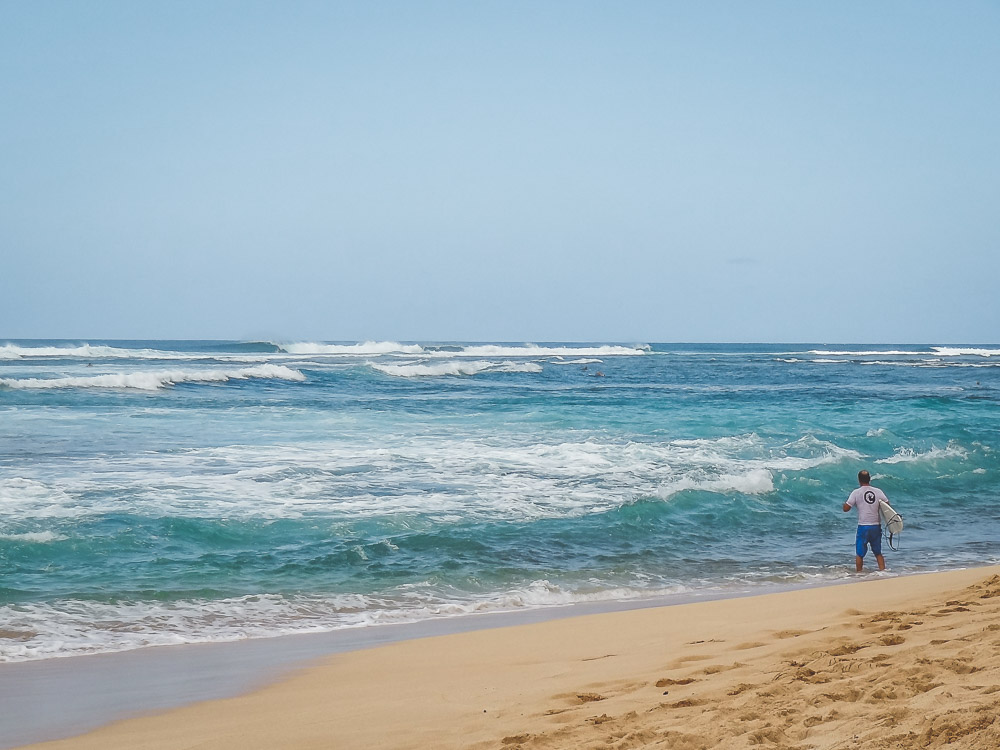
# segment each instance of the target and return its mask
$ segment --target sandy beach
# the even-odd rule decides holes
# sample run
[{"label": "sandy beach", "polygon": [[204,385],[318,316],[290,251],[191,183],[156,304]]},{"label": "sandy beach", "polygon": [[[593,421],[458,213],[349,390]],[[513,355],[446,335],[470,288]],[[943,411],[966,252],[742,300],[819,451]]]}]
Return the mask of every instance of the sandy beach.
[{"label": "sandy beach", "polygon": [[271,686],[236,698],[203,702],[156,715],[119,722],[79,737],[33,746],[55,750],[162,748],[638,748],[925,748],[930,747],[997,748],[1000,738],[1000,567],[895,578],[871,577],[849,584],[733,599],[603,614],[417,640],[327,657]]}]

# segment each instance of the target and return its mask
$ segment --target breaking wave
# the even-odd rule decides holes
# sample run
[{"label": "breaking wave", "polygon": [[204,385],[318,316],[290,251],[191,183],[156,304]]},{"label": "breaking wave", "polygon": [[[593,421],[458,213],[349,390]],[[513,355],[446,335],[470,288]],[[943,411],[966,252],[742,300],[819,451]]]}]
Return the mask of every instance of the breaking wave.
[{"label": "breaking wave", "polygon": [[83,377],[39,378],[14,379],[0,378],[0,386],[17,389],[53,389],[76,388],[130,389],[153,391],[182,383],[215,383],[247,379],[274,379],[292,381],[305,381],[305,375],[299,371],[284,366],[267,364],[238,370],[177,370],[116,373]]}]

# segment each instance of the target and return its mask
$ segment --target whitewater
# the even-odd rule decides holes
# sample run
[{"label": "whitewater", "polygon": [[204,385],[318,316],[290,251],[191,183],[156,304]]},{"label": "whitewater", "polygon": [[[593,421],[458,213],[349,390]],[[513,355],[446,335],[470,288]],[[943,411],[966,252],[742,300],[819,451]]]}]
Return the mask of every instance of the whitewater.
[{"label": "whitewater", "polygon": [[0,661],[35,660],[185,643],[236,640],[588,602],[711,596],[831,582],[851,577],[855,518],[840,511],[860,468],[868,468],[907,521],[900,552],[888,554],[891,575],[1000,563],[1000,346],[987,343],[739,345],[651,344],[647,342],[0,341]]}]

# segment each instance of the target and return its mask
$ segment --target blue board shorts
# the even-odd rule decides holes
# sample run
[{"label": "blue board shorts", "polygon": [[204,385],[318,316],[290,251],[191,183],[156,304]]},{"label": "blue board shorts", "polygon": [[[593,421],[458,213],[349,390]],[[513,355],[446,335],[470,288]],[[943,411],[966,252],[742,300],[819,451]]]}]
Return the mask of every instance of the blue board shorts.
[{"label": "blue board shorts", "polygon": [[881,525],[860,525],[857,530],[856,543],[856,555],[863,558],[866,553],[869,544],[874,555],[882,555],[881,542],[882,540]]}]

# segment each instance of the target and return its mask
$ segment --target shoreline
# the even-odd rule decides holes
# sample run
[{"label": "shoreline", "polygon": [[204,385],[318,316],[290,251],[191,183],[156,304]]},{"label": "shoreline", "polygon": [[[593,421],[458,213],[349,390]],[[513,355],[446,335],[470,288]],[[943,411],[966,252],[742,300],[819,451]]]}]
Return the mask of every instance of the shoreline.
[{"label": "shoreline", "polygon": [[[10,750],[29,744],[69,738],[126,719],[179,708],[190,704],[233,697],[275,683],[294,671],[328,655],[370,649],[400,642],[594,615],[760,596],[765,594],[856,583],[853,573],[849,578],[789,584],[775,583],[747,589],[693,591],[622,600],[604,600],[434,617],[415,621],[228,641],[158,645],[120,651],[46,658],[0,664],[0,729],[0,750]],[[884,577],[917,576],[921,573],[888,573]],[[867,577],[879,575],[869,570]]]},{"label": "shoreline", "polygon": [[[603,602],[597,612],[580,611],[581,605],[510,613],[494,613],[400,625],[230,643],[147,649],[121,653],[0,665],[0,686],[21,685],[19,705],[55,705],[69,718],[60,735],[73,737],[43,744],[50,748],[177,747],[205,742],[213,747],[239,747],[244,726],[269,717],[260,731],[285,747],[323,746],[318,737],[341,748],[381,743],[389,747],[500,745],[502,739],[543,736],[546,731],[567,729],[552,717],[583,715],[598,701],[604,717],[612,706],[605,682],[656,683],[659,678],[640,674],[667,651],[708,650],[698,658],[719,660],[735,639],[749,641],[735,651],[741,656],[770,645],[772,651],[843,624],[844,611],[869,612],[891,602],[925,606],[928,599],[999,574],[1000,565],[939,573],[882,576],[786,590],[681,603]],[[118,713],[113,724],[94,707],[113,679],[116,688],[139,698],[138,705]],[[16,748],[43,738],[23,730],[4,733]],[[64,672],[76,676],[56,691],[58,663],[73,661]],[[90,696],[74,713],[63,702],[67,695]],[[570,698],[571,706],[547,706],[574,692],[599,698]],[[478,694],[482,708],[472,713],[460,704]],[[526,675],[526,664],[547,665],[542,674]],[[612,722],[613,717],[585,726],[591,731]],[[797,635],[780,638],[773,633],[794,630]],[[78,667],[84,659],[91,659],[86,671]],[[15,706],[8,702],[5,712],[15,715]],[[167,672],[150,667],[158,660]],[[46,738],[58,736],[49,725]],[[163,702],[164,691],[175,700]]]}]

